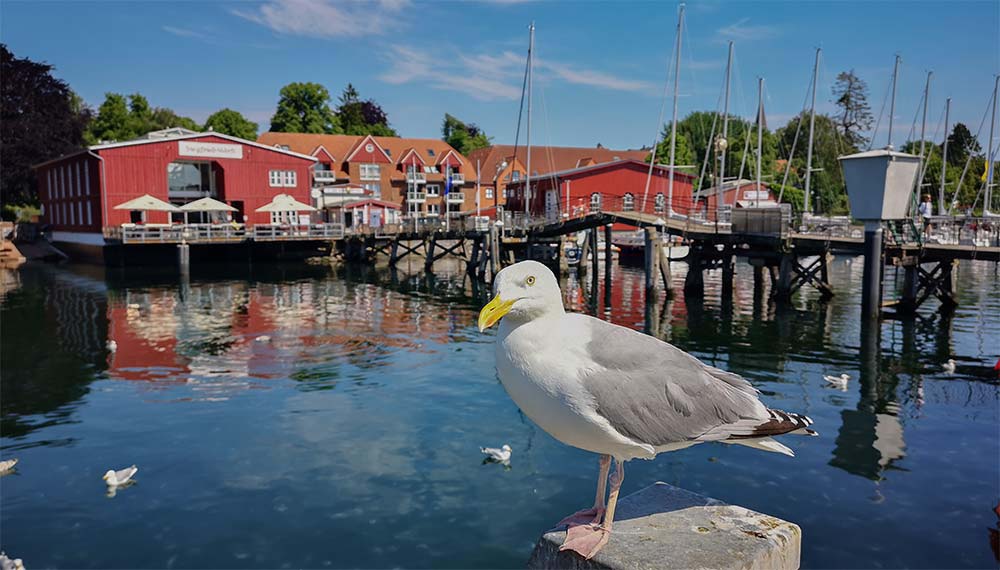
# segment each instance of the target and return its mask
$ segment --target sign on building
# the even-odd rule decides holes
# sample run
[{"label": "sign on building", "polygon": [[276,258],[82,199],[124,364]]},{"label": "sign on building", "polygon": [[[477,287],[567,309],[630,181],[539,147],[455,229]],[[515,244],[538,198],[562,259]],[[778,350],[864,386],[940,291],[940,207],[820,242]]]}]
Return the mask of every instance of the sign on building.
[{"label": "sign on building", "polygon": [[179,155],[185,156],[209,158],[243,159],[243,146],[238,144],[213,143],[205,142],[179,141]]}]

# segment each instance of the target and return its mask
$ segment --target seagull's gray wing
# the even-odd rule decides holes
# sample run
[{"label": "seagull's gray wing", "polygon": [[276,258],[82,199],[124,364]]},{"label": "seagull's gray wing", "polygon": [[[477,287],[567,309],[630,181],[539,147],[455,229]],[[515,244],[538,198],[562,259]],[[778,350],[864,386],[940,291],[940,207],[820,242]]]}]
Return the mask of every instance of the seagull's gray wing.
[{"label": "seagull's gray wing", "polygon": [[598,366],[583,377],[583,384],[593,398],[597,413],[609,421],[614,428],[623,435],[641,443],[657,446],[694,440],[713,441],[742,436],[758,436],[756,429],[774,419],[774,415],[758,400],[758,392],[742,377],[705,364],[670,344],[633,330],[588,317],[586,321],[592,337],[585,350]]},{"label": "seagull's gray wing", "polygon": [[132,466],[119,470],[115,470],[115,478],[119,483],[123,483],[130,479],[138,470],[136,466],[132,464]]}]

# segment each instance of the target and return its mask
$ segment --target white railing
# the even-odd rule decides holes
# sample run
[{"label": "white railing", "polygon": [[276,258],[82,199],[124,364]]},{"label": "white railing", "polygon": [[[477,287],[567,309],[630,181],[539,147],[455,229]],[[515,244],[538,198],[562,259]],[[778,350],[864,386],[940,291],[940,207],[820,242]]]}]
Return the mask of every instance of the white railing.
[{"label": "white railing", "polygon": [[464,184],[465,182],[464,175],[460,173],[452,173],[450,176],[452,184]]},{"label": "white railing", "polygon": [[321,224],[299,225],[277,224],[261,224],[253,226],[252,238],[256,241],[269,241],[311,239],[336,239],[344,237],[344,228],[342,224],[336,223],[325,223]]},{"label": "white railing", "polygon": [[465,194],[461,192],[457,192],[451,191],[446,196],[446,201],[454,203],[457,202],[464,202],[465,198]]},{"label": "white railing", "polygon": [[490,218],[486,216],[468,216],[465,221],[465,228],[469,231],[480,231],[482,232],[489,231],[489,227],[491,222]]},{"label": "white railing", "polygon": [[425,184],[427,180],[426,173],[420,172],[406,172],[406,182],[410,183]]},{"label": "white railing", "polygon": [[120,239],[124,244],[145,243],[215,242],[240,241],[246,238],[246,232],[244,226],[237,224],[190,224],[184,225],[148,224],[142,225],[124,224],[118,228],[110,228],[105,231],[105,236],[112,239]]},{"label": "white railing", "polygon": [[314,170],[314,180],[320,182],[332,182],[336,181],[336,172],[331,170]]},{"label": "white railing", "polygon": [[426,201],[427,196],[427,192],[413,191],[407,191],[407,202],[422,202]]}]

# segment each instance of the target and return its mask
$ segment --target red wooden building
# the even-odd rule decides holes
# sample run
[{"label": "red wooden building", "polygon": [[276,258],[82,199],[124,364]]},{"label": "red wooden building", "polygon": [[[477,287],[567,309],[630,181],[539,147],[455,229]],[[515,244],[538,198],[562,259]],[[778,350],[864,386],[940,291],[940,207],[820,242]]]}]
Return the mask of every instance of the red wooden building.
[{"label": "red wooden building", "polygon": [[[726,181],[721,187],[721,204],[736,207],[771,207],[776,206],[775,199],[770,190],[769,186],[766,182],[762,182],[759,189],[755,181],[743,179]],[[712,212],[716,211],[720,193],[720,188],[716,186],[703,190],[700,194],[700,201],[704,203],[707,211]]]},{"label": "red wooden building", "polygon": [[254,211],[267,204],[278,194],[287,194],[299,202],[310,203],[311,173],[314,157],[218,133],[169,129],[152,133],[136,140],[96,145],[36,166],[43,222],[51,228],[53,243],[103,248],[108,230],[127,224],[176,224],[182,221],[180,214],[163,211],[134,211],[114,209],[118,205],[146,194],[177,206],[208,196],[236,208],[227,218],[250,227],[274,222],[274,213]]},{"label": "red wooden building", "polygon": [[[554,221],[562,217],[574,217],[589,211],[639,211],[666,216],[668,209],[669,183],[670,169],[659,165],[653,167],[651,179],[649,164],[638,160],[625,159],[612,162],[592,165],[566,170],[532,178],[530,211],[533,216],[544,216]],[[673,211],[688,215],[692,206],[693,175],[675,171],[673,186]],[[508,185],[507,210],[515,214],[524,212],[524,195],[525,185],[523,181]]]}]

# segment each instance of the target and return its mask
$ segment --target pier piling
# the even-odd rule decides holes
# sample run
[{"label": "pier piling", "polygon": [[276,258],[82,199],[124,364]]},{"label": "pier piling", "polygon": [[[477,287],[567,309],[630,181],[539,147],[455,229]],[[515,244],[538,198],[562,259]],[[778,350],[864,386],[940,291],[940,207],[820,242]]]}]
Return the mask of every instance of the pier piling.
[{"label": "pier piling", "polygon": [[660,249],[661,245],[657,230],[653,227],[646,227],[644,231],[645,290],[646,300],[647,304],[655,304],[658,299],[656,279],[656,273],[660,270],[659,262],[659,258],[662,254]]},{"label": "pier piling", "polygon": [[610,310],[612,289],[612,263],[613,259],[612,250],[612,226],[609,224],[604,227],[605,251],[605,260],[604,264],[605,268],[604,281],[605,310]]},{"label": "pier piling", "polygon": [[189,274],[190,270],[190,245],[186,243],[181,243],[177,245],[178,263],[180,273],[184,275]]},{"label": "pier piling", "polygon": [[864,264],[862,290],[862,318],[867,319],[878,319],[881,313],[882,291],[882,250],[883,230],[879,221],[865,221]]}]

